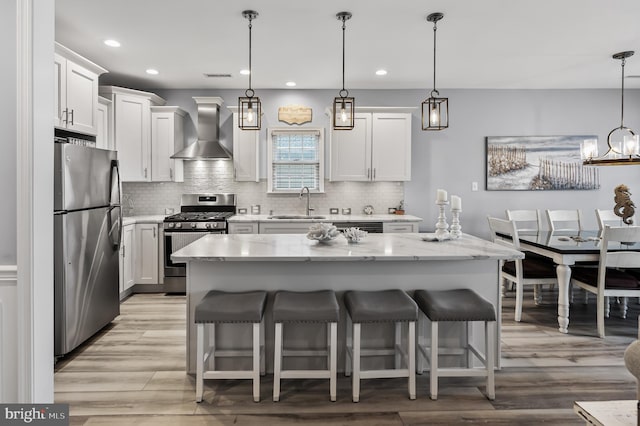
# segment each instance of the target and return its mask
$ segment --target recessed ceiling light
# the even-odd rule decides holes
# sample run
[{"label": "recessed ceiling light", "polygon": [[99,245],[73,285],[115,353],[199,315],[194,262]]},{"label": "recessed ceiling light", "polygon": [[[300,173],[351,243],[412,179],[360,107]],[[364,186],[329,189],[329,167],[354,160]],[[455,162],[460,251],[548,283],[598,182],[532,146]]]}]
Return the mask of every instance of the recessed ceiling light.
[{"label": "recessed ceiling light", "polygon": [[375,74],[379,76],[383,76],[387,74],[387,71],[384,69],[380,69],[376,71]]},{"label": "recessed ceiling light", "polygon": [[296,85],[296,83],[292,81],[288,81],[287,83],[286,81],[286,86],[291,87],[295,87]]},{"label": "recessed ceiling light", "polygon": [[117,40],[109,39],[108,39],[104,41],[104,44],[110,47],[119,47],[122,45]]},{"label": "recessed ceiling light", "polygon": [[146,72],[147,74],[154,75],[158,75],[159,73],[159,71],[155,69],[147,69]]},{"label": "recessed ceiling light", "polygon": [[240,69],[240,74],[245,75],[249,75],[250,73],[251,72],[247,69],[242,69],[241,71]]}]

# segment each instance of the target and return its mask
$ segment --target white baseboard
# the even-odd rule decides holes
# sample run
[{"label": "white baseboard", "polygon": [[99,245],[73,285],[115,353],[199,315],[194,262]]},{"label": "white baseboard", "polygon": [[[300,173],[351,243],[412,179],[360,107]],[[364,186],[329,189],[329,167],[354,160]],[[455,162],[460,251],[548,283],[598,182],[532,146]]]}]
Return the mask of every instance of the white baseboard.
[{"label": "white baseboard", "polygon": [[0,402],[5,403],[14,402],[18,402],[18,378],[17,374],[18,368],[18,331],[16,326],[17,320],[17,265],[0,265]]}]

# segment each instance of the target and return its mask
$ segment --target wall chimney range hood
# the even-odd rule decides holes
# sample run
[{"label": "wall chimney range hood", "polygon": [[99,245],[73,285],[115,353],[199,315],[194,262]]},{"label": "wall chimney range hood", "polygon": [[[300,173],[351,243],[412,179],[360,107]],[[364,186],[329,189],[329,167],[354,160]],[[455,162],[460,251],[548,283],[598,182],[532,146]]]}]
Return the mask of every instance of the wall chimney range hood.
[{"label": "wall chimney range hood", "polygon": [[174,159],[191,160],[213,160],[217,159],[230,160],[232,156],[231,152],[219,143],[219,113],[220,107],[223,101],[221,97],[192,97],[197,105],[198,116],[197,121],[197,140],[170,157]]}]

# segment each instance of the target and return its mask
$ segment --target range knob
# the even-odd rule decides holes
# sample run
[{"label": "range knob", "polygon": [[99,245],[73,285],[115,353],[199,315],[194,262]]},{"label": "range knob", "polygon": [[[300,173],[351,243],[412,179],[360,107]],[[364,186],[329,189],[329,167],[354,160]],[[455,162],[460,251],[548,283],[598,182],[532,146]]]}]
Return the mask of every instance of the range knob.
[{"label": "range knob", "polygon": [[196,228],[197,227],[197,223],[193,222],[195,223],[191,223],[191,228]]},{"label": "range knob", "polygon": [[173,228],[175,227],[175,223],[168,223],[168,228]]},{"label": "range knob", "polygon": [[212,225],[211,223],[206,223],[205,226],[205,228],[210,229],[211,229]]},{"label": "range knob", "polygon": [[176,223],[175,226],[177,228],[182,228],[182,223]]}]

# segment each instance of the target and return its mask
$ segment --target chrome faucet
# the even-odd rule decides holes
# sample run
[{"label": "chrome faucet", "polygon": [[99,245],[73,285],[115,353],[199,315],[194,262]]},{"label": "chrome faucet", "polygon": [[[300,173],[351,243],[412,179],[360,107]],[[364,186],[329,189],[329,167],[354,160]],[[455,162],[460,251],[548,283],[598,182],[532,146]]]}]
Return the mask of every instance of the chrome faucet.
[{"label": "chrome faucet", "polygon": [[299,196],[301,199],[306,189],[307,196],[306,209],[306,215],[309,216],[310,216],[310,212],[314,210],[314,209],[310,207],[310,193],[309,188],[305,186],[301,190]]}]

